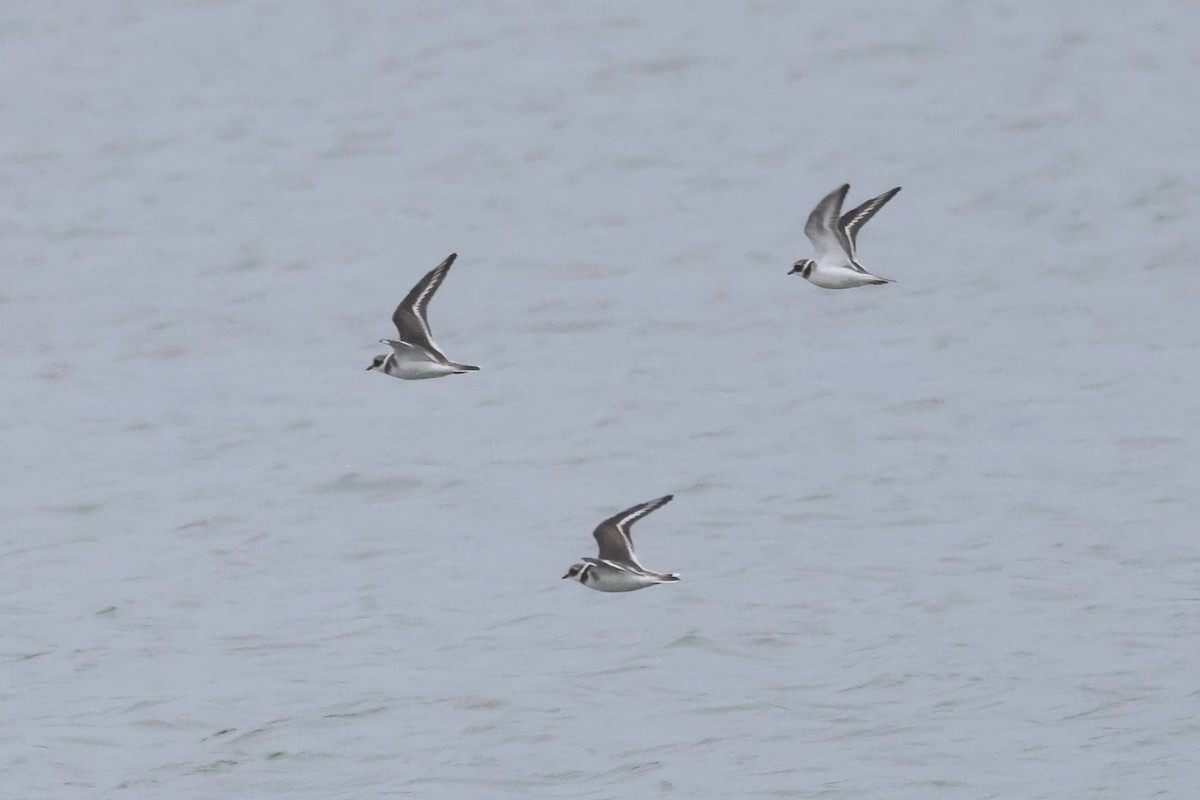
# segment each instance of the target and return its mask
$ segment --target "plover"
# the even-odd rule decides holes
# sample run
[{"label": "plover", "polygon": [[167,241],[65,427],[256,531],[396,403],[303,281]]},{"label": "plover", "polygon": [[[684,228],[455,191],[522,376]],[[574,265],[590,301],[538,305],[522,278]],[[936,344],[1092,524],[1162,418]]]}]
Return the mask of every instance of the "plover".
[{"label": "plover", "polygon": [[810,214],[803,230],[816,249],[816,259],[802,259],[796,262],[789,274],[798,273],[815,285],[825,288],[838,289],[889,283],[894,281],[869,274],[856,259],[856,239],[858,231],[885,204],[900,191],[900,186],[867,201],[838,218],[849,186],[845,184],[827,195]]},{"label": "plover", "polygon": [[392,319],[398,330],[398,340],[383,339],[379,341],[392,347],[392,353],[376,356],[367,370],[377,370],[398,378],[410,380],[426,379],[478,370],[480,367],[453,362],[446,358],[433,341],[427,319],[428,304],[456,258],[453,252],[443,262],[428,273],[416,284],[395,310]]},{"label": "plover", "polygon": [[672,500],[672,494],[636,505],[602,522],[593,532],[599,547],[598,558],[582,558],[580,563],[572,565],[562,579],[572,579],[590,588],[605,592],[628,592],[661,583],[680,581],[679,575],[657,573],[646,569],[635,556],[630,530],[633,523]]}]

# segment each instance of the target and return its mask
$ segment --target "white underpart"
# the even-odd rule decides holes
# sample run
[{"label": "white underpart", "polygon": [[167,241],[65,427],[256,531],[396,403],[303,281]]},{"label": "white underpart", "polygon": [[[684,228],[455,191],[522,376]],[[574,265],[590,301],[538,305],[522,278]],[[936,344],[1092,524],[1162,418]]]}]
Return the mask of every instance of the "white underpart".
[{"label": "white underpart", "polygon": [[402,343],[392,344],[393,350],[393,356],[385,365],[385,372],[394,377],[410,380],[416,380],[434,378],[456,373],[460,370],[442,363],[432,357],[420,348]]},{"label": "white underpart", "polygon": [[806,279],[812,283],[823,288],[838,289],[857,287],[877,282],[881,279],[868,273],[835,263],[823,262],[818,259]]},{"label": "white underpart", "polygon": [[622,569],[616,567],[592,565],[590,570],[589,581],[585,585],[598,591],[609,592],[624,592],[637,590],[666,581],[653,575]]},{"label": "white underpart", "polygon": [[434,378],[456,373],[461,371],[436,361],[428,360],[415,360],[401,361],[395,358],[392,363],[392,369],[388,370],[388,374],[402,379],[415,380]]}]

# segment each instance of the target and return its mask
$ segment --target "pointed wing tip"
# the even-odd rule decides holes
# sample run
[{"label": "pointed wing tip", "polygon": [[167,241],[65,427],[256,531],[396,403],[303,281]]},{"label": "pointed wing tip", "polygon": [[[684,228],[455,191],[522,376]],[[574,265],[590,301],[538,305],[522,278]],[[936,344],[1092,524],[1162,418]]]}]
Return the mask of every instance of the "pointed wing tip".
[{"label": "pointed wing tip", "polygon": [[647,502],[642,506],[647,508],[647,512],[661,508],[673,500],[674,496],[673,494],[669,494]]},{"label": "pointed wing tip", "polygon": [[668,494],[639,504],[640,507],[649,507],[651,510],[656,509],[670,502],[674,498],[674,494]]}]

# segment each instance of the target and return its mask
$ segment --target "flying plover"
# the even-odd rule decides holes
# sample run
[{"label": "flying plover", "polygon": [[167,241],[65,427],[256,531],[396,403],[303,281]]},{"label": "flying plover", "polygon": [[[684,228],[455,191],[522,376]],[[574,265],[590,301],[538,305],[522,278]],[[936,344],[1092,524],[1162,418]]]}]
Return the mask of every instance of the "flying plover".
[{"label": "flying plover", "polygon": [[638,590],[655,584],[680,581],[679,575],[657,573],[646,569],[635,556],[630,530],[633,523],[672,500],[672,494],[636,505],[602,522],[593,532],[599,547],[598,558],[582,558],[580,563],[573,564],[563,578],[575,580],[585,586],[603,592],[624,592]]},{"label": "flying plover", "polygon": [[392,319],[398,330],[398,338],[394,340],[385,339],[379,341],[392,347],[392,353],[376,356],[367,370],[377,370],[398,378],[409,380],[427,379],[478,370],[480,367],[453,362],[446,358],[433,341],[427,319],[427,310],[430,299],[439,287],[456,258],[453,252],[439,265],[424,276],[395,309]]},{"label": "flying plover", "polygon": [[810,214],[805,225],[805,234],[815,246],[816,259],[802,259],[796,262],[789,274],[797,273],[814,284],[823,288],[838,289],[889,283],[894,281],[870,274],[856,259],[856,241],[858,230],[900,190],[900,186],[865,202],[838,218],[849,186],[845,184],[827,195]]}]

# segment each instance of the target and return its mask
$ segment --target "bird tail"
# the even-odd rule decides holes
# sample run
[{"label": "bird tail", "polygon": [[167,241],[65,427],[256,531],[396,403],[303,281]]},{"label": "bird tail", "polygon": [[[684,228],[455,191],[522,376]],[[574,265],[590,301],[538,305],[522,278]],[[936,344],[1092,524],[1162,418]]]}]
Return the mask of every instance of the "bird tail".
[{"label": "bird tail", "polygon": [[470,371],[478,371],[481,367],[470,365],[451,362],[450,366],[456,370],[458,375]]}]

